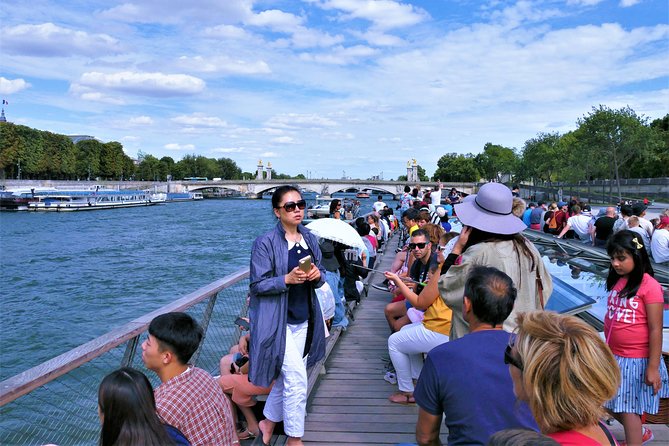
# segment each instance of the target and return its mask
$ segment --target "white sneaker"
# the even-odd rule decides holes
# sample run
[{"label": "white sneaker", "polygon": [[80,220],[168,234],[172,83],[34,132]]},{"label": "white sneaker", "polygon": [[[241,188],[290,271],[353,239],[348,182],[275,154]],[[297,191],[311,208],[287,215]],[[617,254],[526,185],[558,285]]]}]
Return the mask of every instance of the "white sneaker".
[{"label": "white sneaker", "polygon": [[397,384],[397,381],[395,373],[389,371],[385,373],[384,378],[385,381],[391,384]]}]

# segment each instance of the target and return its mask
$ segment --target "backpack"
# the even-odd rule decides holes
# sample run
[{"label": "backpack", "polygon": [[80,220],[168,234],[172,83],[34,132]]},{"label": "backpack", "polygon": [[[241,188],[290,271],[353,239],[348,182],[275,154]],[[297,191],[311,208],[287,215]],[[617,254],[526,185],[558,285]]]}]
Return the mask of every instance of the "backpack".
[{"label": "backpack", "polygon": [[554,211],[549,221],[548,226],[549,229],[557,229],[557,211]]}]

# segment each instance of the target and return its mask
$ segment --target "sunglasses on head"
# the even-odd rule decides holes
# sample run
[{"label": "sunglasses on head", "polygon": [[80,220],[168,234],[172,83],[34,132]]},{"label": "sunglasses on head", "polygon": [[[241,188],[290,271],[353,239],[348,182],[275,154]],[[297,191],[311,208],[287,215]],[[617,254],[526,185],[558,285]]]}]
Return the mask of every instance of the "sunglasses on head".
[{"label": "sunglasses on head", "polygon": [[511,351],[512,353],[513,344],[509,344],[506,348],[504,354],[504,363],[508,365],[512,365],[517,368],[521,371],[523,371],[523,366],[521,362],[519,360],[512,356]]},{"label": "sunglasses on head", "polygon": [[282,208],[286,210],[286,212],[293,212],[297,208],[303,211],[306,207],[306,201],[304,200],[300,200],[296,202],[291,201],[286,203],[282,206],[277,207]]},{"label": "sunglasses on head", "polygon": [[414,248],[424,249],[427,244],[427,242],[423,242],[419,243],[409,243],[409,248],[413,250]]}]

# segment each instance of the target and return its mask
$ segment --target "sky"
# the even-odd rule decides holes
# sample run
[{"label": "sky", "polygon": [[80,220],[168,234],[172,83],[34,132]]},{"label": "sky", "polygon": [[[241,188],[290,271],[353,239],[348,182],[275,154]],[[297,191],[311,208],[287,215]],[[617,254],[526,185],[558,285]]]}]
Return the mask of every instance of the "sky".
[{"label": "sky", "polygon": [[318,178],[395,178],[406,173],[407,161],[415,159],[431,176],[444,153],[480,153],[487,142],[521,150],[525,142],[543,132],[568,132],[578,127],[576,122],[601,104],[614,109],[628,106],[651,121],[669,113],[669,3],[665,0],[567,0],[511,1],[438,0],[410,1],[382,0],[20,0],[0,2],[0,95],[6,100],[5,113],[10,122],[57,133],[91,135],[102,141],[120,141],[129,156],[136,158],[139,152],[179,160],[186,154],[233,159],[243,171],[254,172],[259,161],[281,173]]}]

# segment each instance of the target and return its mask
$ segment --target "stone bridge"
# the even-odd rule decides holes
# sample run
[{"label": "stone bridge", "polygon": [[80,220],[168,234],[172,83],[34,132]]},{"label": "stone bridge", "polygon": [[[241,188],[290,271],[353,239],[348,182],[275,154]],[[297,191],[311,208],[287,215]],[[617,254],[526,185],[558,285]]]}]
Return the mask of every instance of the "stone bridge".
[{"label": "stone bridge", "polygon": [[[410,183],[391,181],[369,180],[339,179],[303,180],[290,179],[292,180],[253,180],[247,181],[231,180],[209,181],[189,181],[173,182],[181,185],[185,190],[193,191],[211,188],[219,188],[237,191],[243,195],[251,197],[259,197],[263,194],[285,184],[295,185],[303,190],[326,196],[337,192],[354,191],[383,191],[388,194],[397,195],[401,194],[407,184],[413,187]],[[455,186],[458,190],[470,193],[474,191],[475,183],[442,183],[449,189]],[[432,188],[438,184],[435,182],[421,182],[422,188]]]}]

